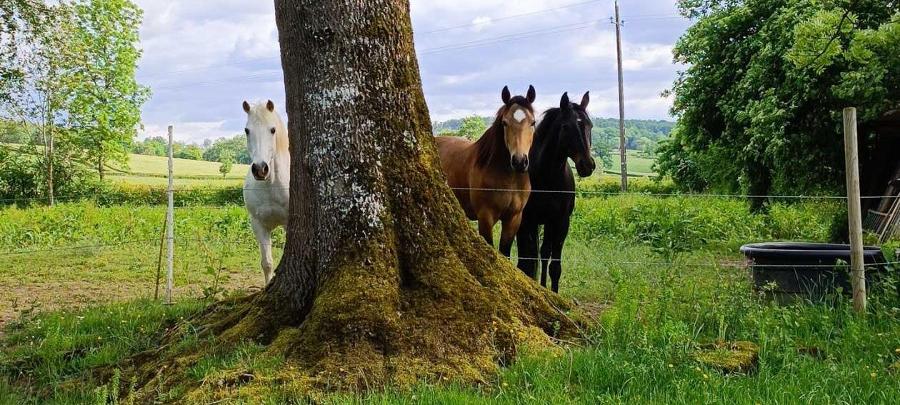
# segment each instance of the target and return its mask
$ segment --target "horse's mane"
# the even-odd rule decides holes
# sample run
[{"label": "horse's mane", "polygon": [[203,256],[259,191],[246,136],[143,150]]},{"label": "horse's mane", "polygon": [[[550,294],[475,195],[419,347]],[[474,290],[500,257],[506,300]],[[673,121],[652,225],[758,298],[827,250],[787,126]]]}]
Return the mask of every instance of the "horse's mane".
[{"label": "horse's mane", "polygon": [[[561,124],[559,121],[561,113],[561,109],[559,107],[555,107],[549,109],[543,113],[541,121],[538,124],[535,133],[535,141],[541,141],[551,134],[557,133],[559,131],[548,131]],[[591,119],[586,110],[576,103],[572,103],[571,106],[574,111],[579,115],[584,114],[585,118]]]},{"label": "horse's mane", "polygon": [[511,106],[518,105],[528,110],[533,112],[533,107],[524,96],[516,96],[511,98],[508,104],[503,106],[498,109],[493,123],[475,143],[476,153],[476,165],[479,167],[485,167],[489,165],[496,155],[504,152],[509,153],[506,147],[502,122],[502,117]]}]

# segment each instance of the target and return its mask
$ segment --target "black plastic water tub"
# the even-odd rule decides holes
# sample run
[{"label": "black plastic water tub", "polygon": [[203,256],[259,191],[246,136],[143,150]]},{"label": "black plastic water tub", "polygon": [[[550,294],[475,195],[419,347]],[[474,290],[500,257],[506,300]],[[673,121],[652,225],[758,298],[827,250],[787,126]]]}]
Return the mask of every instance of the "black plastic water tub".
[{"label": "black plastic water tub", "polygon": [[[757,290],[770,292],[777,298],[791,299],[798,298],[819,299],[827,295],[836,293],[839,289],[848,294],[852,291],[849,278],[850,245],[812,243],[778,242],[780,243],[760,243],[744,245],[740,250],[750,261],[752,277]],[[864,260],[866,271],[867,286],[875,286],[889,270],[884,256],[880,248],[867,245],[864,249]]]}]

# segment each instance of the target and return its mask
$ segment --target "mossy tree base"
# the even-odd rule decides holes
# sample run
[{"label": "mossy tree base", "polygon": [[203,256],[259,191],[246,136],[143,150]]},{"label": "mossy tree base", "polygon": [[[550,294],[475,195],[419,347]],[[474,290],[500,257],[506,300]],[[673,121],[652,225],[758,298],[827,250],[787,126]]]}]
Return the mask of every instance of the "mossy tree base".
[{"label": "mossy tree base", "polygon": [[[482,265],[492,262],[495,268],[481,274],[449,279],[441,275],[461,274],[457,271],[430,271],[430,277],[411,280],[380,280],[369,268],[349,266],[338,270],[317,296],[309,315],[299,324],[279,310],[279,301],[265,292],[212,305],[204,314],[181,325],[166,337],[161,349],[136,356],[130,373],[138,378],[138,399],[153,401],[162,392],[183,392],[186,398],[210,399],[210,395],[233,395],[239,390],[253,390],[255,386],[268,386],[274,377],[281,383],[289,381],[295,391],[311,394],[337,390],[364,391],[389,387],[407,387],[423,381],[438,383],[446,382],[483,383],[491,381],[500,366],[514,361],[523,346],[539,350],[554,345],[553,338],[570,339],[577,336],[579,328],[565,313],[569,307],[566,302],[542,289],[489,252],[480,259]],[[264,356],[284,359],[284,367],[275,375],[257,377],[254,370],[236,369],[218,378],[203,381],[189,375],[190,370],[209,357],[218,356],[247,343],[265,346]],[[459,259],[421,265],[463,269],[463,261]]]}]

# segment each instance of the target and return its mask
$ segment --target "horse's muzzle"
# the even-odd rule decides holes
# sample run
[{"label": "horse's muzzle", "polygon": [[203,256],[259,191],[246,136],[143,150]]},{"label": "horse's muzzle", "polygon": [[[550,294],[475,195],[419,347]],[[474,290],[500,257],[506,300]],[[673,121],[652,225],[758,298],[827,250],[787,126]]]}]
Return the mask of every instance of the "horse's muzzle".
[{"label": "horse's muzzle", "polygon": [[528,155],[521,154],[523,155],[513,155],[511,158],[511,166],[514,170],[518,172],[523,173],[528,171],[529,164],[529,160]]},{"label": "horse's muzzle", "polygon": [[259,181],[263,181],[268,179],[270,174],[269,165],[265,162],[259,164],[253,163],[251,167],[251,172],[255,179]]},{"label": "horse's muzzle", "polygon": [[593,158],[588,158],[584,159],[579,159],[576,163],[576,169],[580,177],[587,177],[593,174],[596,167],[596,164]]}]

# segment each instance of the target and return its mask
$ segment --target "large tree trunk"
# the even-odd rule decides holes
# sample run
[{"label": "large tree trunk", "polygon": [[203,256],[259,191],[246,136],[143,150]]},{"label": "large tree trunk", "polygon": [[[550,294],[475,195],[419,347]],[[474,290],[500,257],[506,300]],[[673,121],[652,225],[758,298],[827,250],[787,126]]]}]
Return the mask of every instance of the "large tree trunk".
[{"label": "large tree trunk", "polygon": [[284,256],[267,290],[242,302],[219,305],[207,314],[219,345],[250,339],[268,346],[272,353],[290,358],[324,387],[358,389],[411,384],[422,378],[485,382],[502,363],[513,359],[521,343],[549,344],[551,334],[573,335],[578,327],[565,315],[566,303],[529,280],[481,239],[466,219],[441,172],[415,58],[408,0],[275,1],[281,44],[291,141],[291,211]]}]

